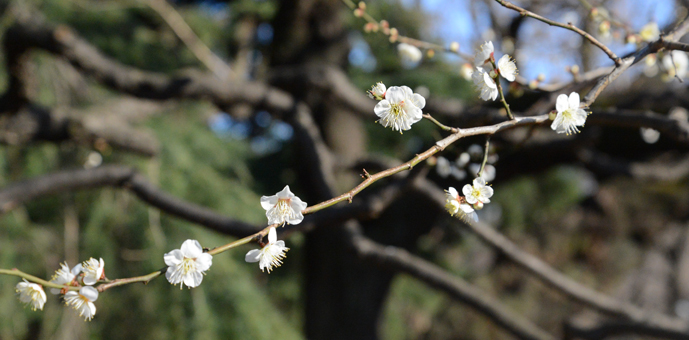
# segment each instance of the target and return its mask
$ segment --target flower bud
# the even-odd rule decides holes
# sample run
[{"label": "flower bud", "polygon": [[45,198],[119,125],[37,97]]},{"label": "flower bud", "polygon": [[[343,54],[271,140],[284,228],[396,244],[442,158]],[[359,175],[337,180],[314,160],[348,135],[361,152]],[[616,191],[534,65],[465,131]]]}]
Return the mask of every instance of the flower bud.
[{"label": "flower bud", "polygon": [[483,209],[484,205],[483,202],[479,201],[477,203],[473,204],[473,206],[475,210],[479,210]]},{"label": "flower bud", "polygon": [[455,41],[450,44],[450,51],[454,52],[458,52],[460,46],[458,42]]}]

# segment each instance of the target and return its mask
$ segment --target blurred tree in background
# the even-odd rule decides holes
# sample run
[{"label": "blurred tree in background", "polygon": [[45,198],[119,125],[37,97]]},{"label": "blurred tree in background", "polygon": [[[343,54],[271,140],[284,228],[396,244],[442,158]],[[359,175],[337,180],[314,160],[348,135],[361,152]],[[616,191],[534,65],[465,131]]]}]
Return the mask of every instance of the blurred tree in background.
[{"label": "blurred tree in background", "polygon": [[[461,69],[482,41],[491,39],[499,50],[514,56],[522,76],[505,91],[516,117],[543,115],[553,109],[558,93],[587,93],[614,65],[606,55],[577,34],[524,17],[491,1],[367,1],[366,13],[395,27],[402,35],[438,44],[442,48],[423,49],[424,58],[417,66],[402,61],[388,35],[364,30],[365,22],[339,0],[203,0],[1,0],[0,27],[3,37],[0,109],[0,268],[14,268],[48,279],[64,260],[72,266],[91,257],[104,258],[109,279],[143,275],[163,268],[163,255],[191,238],[210,249],[262,229],[266,222],[259,200],[288,186],[311,206],[353,189],[363,177],[410,160],[449,134],[425,119],[403,134],[380,127],[365,91],[377,82],[408,86],[427,98],[426,112],[448,126],[467,128],[500,123],[507,118],[499,102],[482,102]],[[562,136],[549,129],[550,121],[508,129],[492,136],[488,157],[495,197],[478,215],[486,230],[465,226],[442,210],[443,188],[460,188],[472,180],[483,157],[485,136],[467,136],[410,170],[374,183],[351,201],[307,216],[303,224],[279,230],[290,249],[283,266],[268,275],[243,259],[252,244],[218,254],[199,288],[180,290],[163,279],[111,288],[99,296],[95,318],[87,323],[49,294],[43,313],[29,310],[15,298],[16,277],[0,276],[0,339],[422,339],[599,338],[630,333],[669,338],[689,338],[689,189],[689,158],[686,84],[672,75],[686,76],[686,53],[674,55],[676,69],[662,61],[671,54],[662,45],[631,42],[648,22],[656,22],[666,34],[688,14],[685,1],[533,1],[520,2],[527,10],[586,29],[623,58],[652,45],[651,54],[615,80],[596,101],[582,134]],[[13,190],[34,179],[62,172],[82,184],[59,186],[41,193]],[[150,195],[149,187],[184,203],[205,208],[228,220],[187,217],[173,204]],[[519,254],[532,254],[571,281],[557,281],[519,262]],[[395,261],[408,255],[422,268],[442,268],[448,281]],[[385,246],[392,259],[363,246],[358,236]],[[602,294],[598,306],[572,281]],[[519,247],[517,257],[498,239],[504,236]],[[459,54],[442,52],[454,40],[460,41]],[[186,24],[196,36],[184,35]],[[104,179],[93,180],[98,168]]]}]

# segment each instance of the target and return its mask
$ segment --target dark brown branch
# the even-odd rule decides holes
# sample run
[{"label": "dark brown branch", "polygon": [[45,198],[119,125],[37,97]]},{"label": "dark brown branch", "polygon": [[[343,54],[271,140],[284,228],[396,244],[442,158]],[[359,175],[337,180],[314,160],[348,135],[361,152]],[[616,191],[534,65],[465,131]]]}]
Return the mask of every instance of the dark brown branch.
[{"label": "dark brown branch", "polygon": [[[642,324],[665,329],[672,331],[689,333],[689,325],[683,320],[643,309],[629,303],[618,300],[589,288],[565,276],[537,257],[523,251],[503,235],[487,225],[480,223],[467,223],[466,226],[488,244],[504,254],[511,260],[531,273],[546,284],[569,297],[605,314],[624,318]],[[442,190],[438,188],[428,181],[417,187],[440,205],[444,206],[445,200]]]},{"label": "dark brown branch", "polygon": [[208,209],[175,197],[155,187],[133,169],[128,167],[111,165],[93,169],[83,170],[69,170],[15,183],[0,190],[0,215],[20,205],[40,197],[68,191],[73,191],[108,186],[128,189],[145,202],[169,214],[204,226],[222,233],[238,237],[244,237],[261,229],[253,225],[242,222],[223,216]]},{"label": "dark brown branch", "polygon": [[454,299],[466,304],[475,309],[512,334],[521,339],[555,339],[555,337],[549,334],[527,319],[507,309],[498,301],[471,284],[460,278],[449,274],[437,266],[421,259],[398,247],[380,245],[365,237],[352,226],[348,226],[352,245],[358,255],[364,259],[372,261],[385,269],[404,272],[448,294]]},{"label": "dark brown branch", "polygon": [[200,73],[192,73],[169,76],[158,73],[144,71],[124,65],[105,56],[89,43],[65,26],[52,27],[35,17],[18,21],[7,31],[6,38],[12,41],[16,50],[22,53],[32,48],[39,48],[64,57],[80,71],[90,75],[103,84],[116,90],[139,97],[160,100],[176,98],[201,99],[209,100],[221,109],[227,109],[233,105],[242,103],[280,113],[290,110],[294,105],[292,97],[287,93],[259,82],[249,81],[224,82],[210,74]]},{"label": "dark brown branch", "polygon": [[58,142],[65,141],[72,141],[92,146],[97,139],[107,142],[111,147],[148,156],[155,156],[159,150],[159,143],[153,135],[133,128],[124,122],[104,124],[104,122],[89,116],[78,115],[67,111],[59,112],[53,111],[31,104],[23,107],[13,114],[0,116],[0,143],[16,145],[40,141]]}]

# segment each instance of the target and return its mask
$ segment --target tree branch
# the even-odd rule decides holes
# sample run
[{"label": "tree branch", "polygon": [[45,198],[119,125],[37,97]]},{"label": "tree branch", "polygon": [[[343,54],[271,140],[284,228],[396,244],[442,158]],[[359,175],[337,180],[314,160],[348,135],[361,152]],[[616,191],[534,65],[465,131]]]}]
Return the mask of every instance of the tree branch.
[{"label": "tree branch", "polygon": [[[683,320],[640,308],[629,303],[618,300],[589,288],[565,276],[537,257],[523,251],[516,245],[504,236],[492,228],[482,223],[466,223],[467,228],[477,235],[485,242],[531,273],[537,278],[563,294],[600,312],[610,315],[627,319],[642,324],[657,327],[676,332],[683,332],[689,335],[689,325]],[[445,200],[441,190],[427,180],[423,185],[418,186],[417,189],[425,193],[439,205],[444,206]]]},{"label": "tree branch", "polygon": [[421,259],[398,247],[380,245],[365,237],[355,228],[348,226],[347,230],[351,238],[351,243],[357,254],[365,260],[371,260],[383,268],[391,270],[404,272],[448,294],[454,299],[470,306],[487,317],[510,333],[521,339],[555,339],[555,337],[549,334],[527,319],[509,310],[502,304],[494,298],[486,294],[476,287],[460,278],[449,274],[437,266]]}]

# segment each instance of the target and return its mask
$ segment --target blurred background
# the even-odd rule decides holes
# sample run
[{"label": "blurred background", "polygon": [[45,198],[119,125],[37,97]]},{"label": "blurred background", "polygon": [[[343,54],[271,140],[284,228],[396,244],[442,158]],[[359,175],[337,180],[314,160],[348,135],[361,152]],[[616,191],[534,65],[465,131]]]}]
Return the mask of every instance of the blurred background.
[{"label": "blurred background", "polygon": [[[332,164],[333,186],[325,189],[314,174],[293,116],[239,100],[223,107],[206,98],[154,98],[145,94],[132,96],[53,50],[39,46],[23,56],[21,73],[25,94],[20,102],[11,97],[12,68],[0,68],[0,87],[4,93],[0,121],[0,187],[58,171],[118,164],[133,167],[155,186],[172,195],[258,227],[267,223],[259,197],[273,194],[286,186],[311,205],[351,189],[359,182],[362,167],[372,173],[411,159],[447,134],[425,119],[401,135],[375,123],[374,101],[365,98],[365,91],[377,82],[408,86],[428,99],[426,111],[445,124],[464,128],[483,125],[506,119],[497,102],[481,102],[462,68],[470,62],[455,54],[424,50],[421,62],[404,62],[386,34],[364,31],[365,21],[339,0],[265,0],[178,0],[161,7],[153,0],[1,0],[0,27],[5,43],[0,57],[5,63],[17,45],[8,36],[17,23],[39,20],[53,27],[63,24],[114,61],[137,69],[169,75],[212,73],[160,13],[172,7],[205,45],[231,68],[229,82],[258,82],[282,90],[309,107],[313,121],[336,160]],[[491,204],[479,212],[480,219],[571,278],[587,286],[651,310],[689,319],[689,210],[686,84],[673,76],[686,76],[687,54],[676,51],[674,70],[658,55],[655,62],[641,61],[613,83],[592,107],[592,120],[597,112],[657,116],[685,129],[678,137],[634,125],[590,121],[578,136],[558,136],[546,125],[511,130],[492,137],[486,174],[495,191]],[[17,277],[0,276],[0,339],[511,339],[510,335],[481,314],[414,278],[358,258],[343,241],[341,221],[287,235],[288,252],[284,265],[268,275],[243,259],[255,243],[218,255],[199,288],[181,290],[160,277],[147,285],[134,284],[111,289],[99,296],[95,319],[85,322],[51,295],[43,312],[33,312],[18,301],[14,293]],[[63,260],[72,266],[91,257],[103,258],[110,279],[147,274],[163,267],[163,255],[191,237],[207,248],[225,244],[236,238],[166,214],[121,188],[101,187],[88,190],[68,191],[35,199],[0,216],[0,268],[15,268],[49,279]],[[366,12],[398,29],[400,34],[448,47],[455,40],[462,54],[472,55],[482,41],[493,40],[497,55],[514,55],[522,80],[509,86],[508,100],[517,115],[543,114],[553,109],[556,94],[574,91],[584,94],[593,83],[578,80],[585,72],[612,65],[607,56],[574,33],[525,18],[490,1],[388,0],[366,2]],[[380,243],[400,247],[468,281],[552,334],[561,335],[564,322],[597,323],[601,317],[544,285],[467,230],[423,194],[409,189],[378,215],[357,220],[366,235]],[[521,6],[552,19],[585,28],[622,57],[642,46],[629,39],[653,22],[665,33],[687,14],[686,0],[520,1]],[[438,190],[470,184],[482,158],[485,137],[464,138],[418,168]],[[68,117],[82,129],[115,128],[132,146],[95,133],[93,138],[49,138],[36,131],[20,137],[12,121],[26,106],[46,108],[52,117]],[[573,85],[553,94],[536,87],[574,81]],[[383,190],[393,180],[382,180],[353,201]],[[346,75],[333,82],[329,74]]]}]

